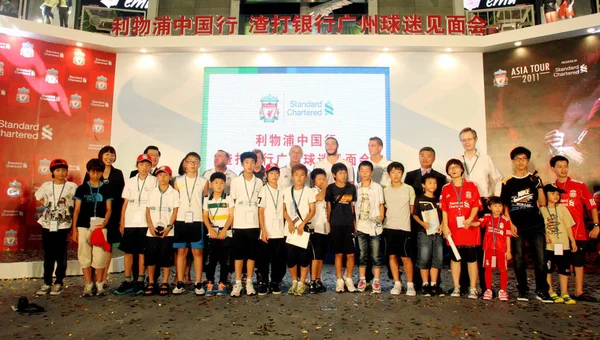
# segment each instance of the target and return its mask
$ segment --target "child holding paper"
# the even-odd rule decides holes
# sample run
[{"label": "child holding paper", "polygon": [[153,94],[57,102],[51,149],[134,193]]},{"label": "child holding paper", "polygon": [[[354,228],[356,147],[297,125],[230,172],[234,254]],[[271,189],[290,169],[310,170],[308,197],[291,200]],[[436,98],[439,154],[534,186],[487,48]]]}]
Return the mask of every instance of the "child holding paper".
[{"label": "child holding paper", "polygon": [[[547,281],[549,285],[549,294],[554,303],[562,303],[570,305],[577,304],[575,300],[571,298],[568,292],[568,285],[569,277],[571,273],[570,268],[572,253],[576,253],[578,248],[573,234],[572,227],[576,224],[569,211],[564,205],[560,204],[561,195],[565,192],[554,184],[547,184],[543,188],[547,198],[547,207],[540,209],[545,222],[546,230],[546,256],[548,268]],[[559,275],[561,294],[559,297],[554,291],[552,285],[552,273],[556,267]]]},{"label": "child holding paper", "polygon": [[444,296],[444,293],[437,284],[440,271],[443,267],[443,242],[441,220],[442,215],[439,209],[439,198],[434,195],[437,189],[437,179],[433,174],[429,173],[421,177],[422,186],[424,193],[416,200],[413,213],[413,217],[422,228],[419,228],[417,239],[418,249],[417,266],[420,270],[422,281],[422,292],[424,296]]},{"label": "child holding paper", "polygon": [[490,196],[487,201],[491,212],[485,215],[472,225],[475,226],[480,226],[486,230],[483,245],[484,256],[483,263],[485,270],[485,276],[486,290],[483,295],[483,300],[491,300],[493,295],[492,289],[492,284],[493,268],[498,269],[500,274],[500,289],[498,293],[498,298],[502,301],[508,301],[509,297],[506,290],[508,278],[507,261],[511,259],[511,246],[510,239],[511,235],[510,226],[510,221],[503,215],[504,207],[503,203],[500,197],[494,196]]},{"label": "child holding paper", "polygon": [[[283,200],[283,213],[287,228],[288,234],[286,242],[287,244],[287,262],[289,271],[292,278],[292,285],[288,292],[289,295],[294,295],[299,296],[305,294],[307,290],[306,284],[305,284],[312,258],[312,248],[309,244],[309,239],[311,231],[309,224],[315,213],[316,190],[305,186],[308,170],[303,164],[297,164],[292,169],[292,177],[294,181],[294,186],[285,189]],[[300,264],[300,279],[298,281],[297,268]]]},{"label": "child holding paper", "polygon": [[459,159],[450,159],[446,165],[446,172],[451,178],[451,182],[443,187],[440,201],[443,220],[443,232],[450,246],[455,245],[457,249],[452,251],[451,264],[451,270],[454,287],[451,297],[460,297],[460,286],[459,281],[461,269],[461,261],[467,261],[470,281],[469,299],[477,299],[477,292],[476,285],[478,276],[477,255],[477,249],[481,240],[480,232],[477,227],[473,227],[472,223],[477,216],[477,212],[482,208],[479,192],[474,182],[463,178],[464,166]]}]

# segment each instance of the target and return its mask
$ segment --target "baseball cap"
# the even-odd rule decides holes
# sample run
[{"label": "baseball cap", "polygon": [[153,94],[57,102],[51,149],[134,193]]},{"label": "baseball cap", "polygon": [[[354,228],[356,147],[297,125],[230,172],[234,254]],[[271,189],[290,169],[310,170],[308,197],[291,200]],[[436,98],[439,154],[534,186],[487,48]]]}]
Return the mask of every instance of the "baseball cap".
[{"label": "baseball cap", "polygon": [[265,169],[265,173],[267,173],[271,171],[272,170],[277,170],[279,171],[280,169],[278,165],[274,163],[271,163],[267,165]]},{"label": "baseball cap", "polygon": [[142,154],[137,157],[137,161],[136,164],[142,162],[142,161],[146,161],[151,163],[151,161],[150,157],[146,154]]},{"label": "baseball cap", "polygon": [[160,166],[155,170],[154,174],[156,177],[159,173],[164,172],[172,176],[172,171],[170,167],[168,166]]},{"label": "baseball cap", "polygon": [[58,168],[62,167],[68,169],[68,165],[65,159],[55,159],[51,161],[50,166],[50,170],[53,171]]},{"label": "baseball cap", "polygon": [[564,193],[564,190],[558,187],[554,184],[550,183],[551,184],[546,184],[543,188],[544,192],[546,193],[551,192],[555,192]]}]

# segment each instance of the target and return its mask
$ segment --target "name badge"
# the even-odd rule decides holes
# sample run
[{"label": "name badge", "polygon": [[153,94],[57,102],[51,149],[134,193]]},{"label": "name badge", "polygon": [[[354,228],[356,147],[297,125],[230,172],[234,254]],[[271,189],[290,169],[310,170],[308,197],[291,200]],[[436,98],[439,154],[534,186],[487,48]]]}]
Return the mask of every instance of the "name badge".
[{"label": "name badge", "polygon": [[382,235],[383,229],[383,225],[380,223],[376,223],[375,226],[375,232],[376,236]]},{"label": "name badge", "polygon": [[193,211],[186,211],[185,216],[185,223],[193,223],[194,219],[194,215]]},{"label": "name badge", "polygon": [[272,221],[272,227],[278,229],[282,228],[281,227],[282,221],[281,219],[276,217]]},{"label": "name badge", "polygon": [[245,216],[245,223],[250,224],[255,224],[255,215],[256,215],[254,211],[246,211]]},{"label": "name badge", "polygon": [[96,217],[91,217],[90,220],[90,230],[94,230],[94,229],[98,228],[97,225],[100,225],[104,222],[104,218]]},{"label": "name badge", "polygon": [[49,231],[52,232],[57,232],[58,230],[58,221],[54,220],[51,220],[49,226]]},{"label": "name badge", "polygon": [[465,218],[464,216],[458,216],[456,219],[457,223],[457,227],[460,228],[465,228],[464,224]]},{"label": "name badge", "polygon": [[140,211],[135,211],[133,217],[133,223],[141,223],[142,221],[142,212]]},{"label": "name badge", "polygon": [[492,256],[491,260],[491,264],[492,268],[496,268],[497,266],[497,260],[496,256]]},{"label": "name badge", "polygon": [[554,245],[554,255],[562,256],[564,248],[563,249],[563,244],[557,243],[555,244]]}]

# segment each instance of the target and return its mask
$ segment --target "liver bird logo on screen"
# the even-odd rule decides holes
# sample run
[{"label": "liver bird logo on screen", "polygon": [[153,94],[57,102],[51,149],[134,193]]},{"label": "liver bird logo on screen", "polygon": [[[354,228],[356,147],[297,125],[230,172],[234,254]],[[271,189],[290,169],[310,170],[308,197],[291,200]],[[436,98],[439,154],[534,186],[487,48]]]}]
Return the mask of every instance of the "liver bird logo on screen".
[{"label": "liver bird logo on screen", "polygon": [[267,96],[262,98],[261,100],[260,119],[266,123],[272,123],[278,120],[279,115],[278,104],[279,101],[278,98],[273,96],[270,94]]}]

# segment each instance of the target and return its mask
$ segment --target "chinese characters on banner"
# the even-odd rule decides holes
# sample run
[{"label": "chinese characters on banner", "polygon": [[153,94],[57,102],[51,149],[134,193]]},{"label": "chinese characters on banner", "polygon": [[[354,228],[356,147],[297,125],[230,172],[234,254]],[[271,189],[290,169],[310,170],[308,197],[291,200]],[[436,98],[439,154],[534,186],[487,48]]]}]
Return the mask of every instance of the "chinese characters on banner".
[{"label": "chinese characters on banner", "polygon": [[[332,15],[326,16],[299,15],[289,16],[284,15],[262,16],[251,16],[249,23],[249,34],[313,34],[314,30],[319,34],[341,34],[344,23],[355,23],[362,34],[451,35],[484,35],[487,27],[487,22],[478,15],[467,21],[465,16],[447,15],[427,15],[423,16],[414,14],[400,16],[400,14],[363,16],[359,17],[346,14],[336,18]],[[174,34],[181,35],[228,35],[237,34],[237,29],[240,24],[237,17],[220,15],[216,16],[202,15],[193,17],[180,16],[179,18],[172,18],[168,16],[157,17],[153,20],[142,17],[123,17],[114,19],[111,34],[115,36],[169,36]]]}]

